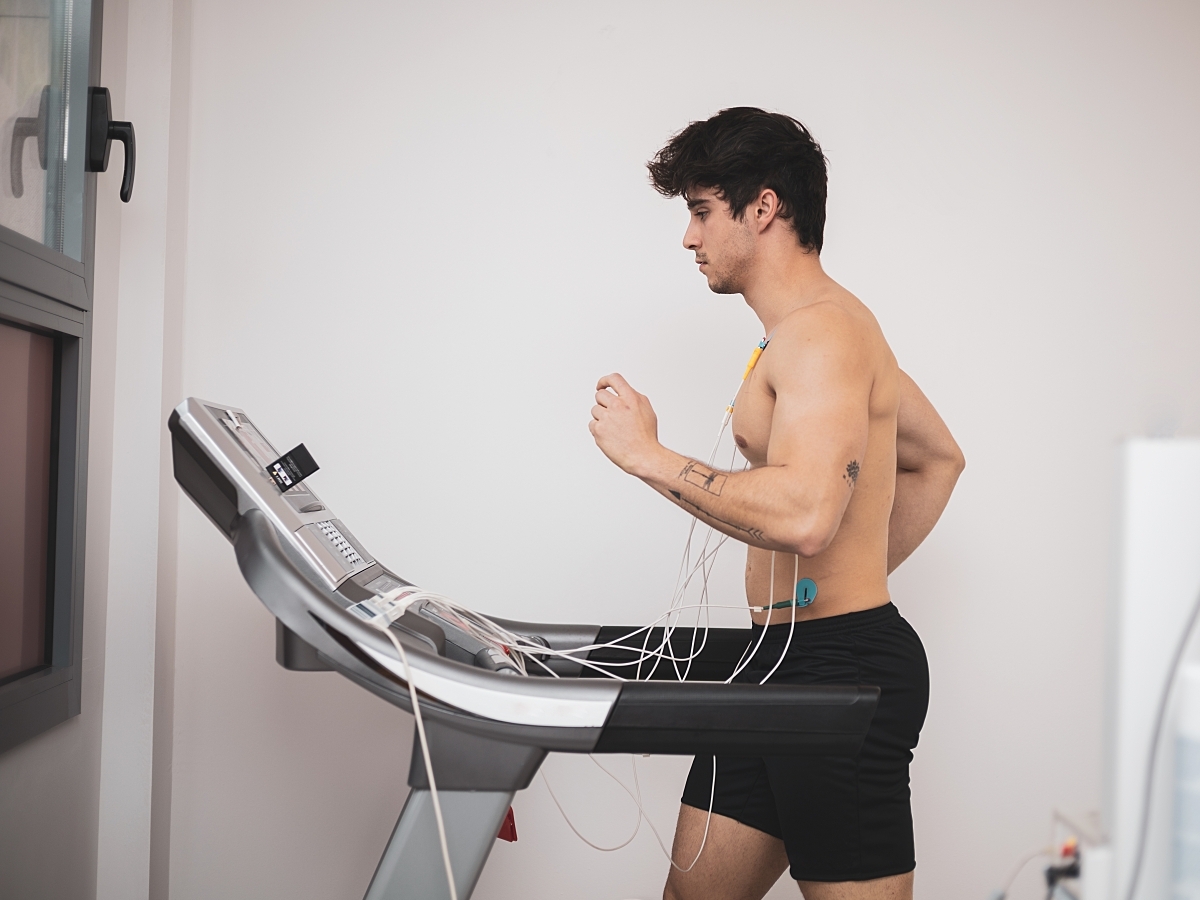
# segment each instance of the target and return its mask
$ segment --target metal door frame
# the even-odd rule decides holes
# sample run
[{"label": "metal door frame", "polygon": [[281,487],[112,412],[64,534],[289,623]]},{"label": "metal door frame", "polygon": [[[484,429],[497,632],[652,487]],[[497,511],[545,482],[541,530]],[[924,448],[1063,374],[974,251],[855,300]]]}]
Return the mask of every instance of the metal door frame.
[{"label": "metal door frame", "polygon": [[[86,172],[84,188],[83,261],[78,261],[0,225],[0,319],[55,337],[60,361],[57,419],[57,456],[52,476],[51,579],[48,630],[49,665],[0,684],[0,753],[81,713],[82,639],[84,608],[84,572],[96,206],[96,176]],[[99,86],[103,27],[103,0],[92,0],[88,87]]]}]

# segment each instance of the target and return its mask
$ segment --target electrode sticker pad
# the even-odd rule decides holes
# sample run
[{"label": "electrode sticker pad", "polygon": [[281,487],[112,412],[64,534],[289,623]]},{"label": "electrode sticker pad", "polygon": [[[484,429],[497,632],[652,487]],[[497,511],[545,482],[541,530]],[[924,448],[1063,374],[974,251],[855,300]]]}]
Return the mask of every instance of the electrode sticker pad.
[{"label": "electrode sticker pad", "polygon": [[799,580],[796,585],[794,597],[795,605],[799,607],[807,607],[814,601],[817,595],[817,584],[811,579],[806,577]]},{"label": "electrode sticker pad", "polygon": [[281,491],[285,491],[297,485],[319,469],[318,465],[302,443],[267,466],[268,473],[279,487]]}]

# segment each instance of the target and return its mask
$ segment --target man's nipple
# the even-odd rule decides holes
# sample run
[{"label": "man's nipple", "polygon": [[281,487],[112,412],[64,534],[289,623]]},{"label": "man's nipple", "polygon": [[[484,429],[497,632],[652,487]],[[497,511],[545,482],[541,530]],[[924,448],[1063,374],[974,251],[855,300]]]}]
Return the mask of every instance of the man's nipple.
[{"label": "man's nipple", "polygon": [[736,444],[739,448],[744,449],[748,446],[746,439],[742,436],[735,433],[734,438]]}]

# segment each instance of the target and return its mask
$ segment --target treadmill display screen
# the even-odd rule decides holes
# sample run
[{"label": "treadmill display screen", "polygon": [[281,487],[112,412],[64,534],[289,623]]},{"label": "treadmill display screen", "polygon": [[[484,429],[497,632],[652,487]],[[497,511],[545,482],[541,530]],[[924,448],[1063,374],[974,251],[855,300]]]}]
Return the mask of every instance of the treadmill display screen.
[{"label": "treadmill display screen", "polygon": [[[281,457],[278,452],[250,421],[245,414],[210,406],[209,410],[235,439],[247,454],[265,471],[270,472],[271,466]],[[303,484],[297,484],[290,488],[289,493],[297,495],[310,493]]]}]

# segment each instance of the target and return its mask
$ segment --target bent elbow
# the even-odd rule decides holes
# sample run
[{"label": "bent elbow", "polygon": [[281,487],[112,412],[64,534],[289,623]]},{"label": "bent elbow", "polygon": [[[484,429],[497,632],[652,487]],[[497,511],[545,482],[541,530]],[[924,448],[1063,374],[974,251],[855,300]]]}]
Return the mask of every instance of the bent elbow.
[{"label": "bent elbow", "polygon": [[800,526],[794,529],[787,542],[788,550],[806,559],[815,557],[824,552],[832,542],[836,532],[836,528],[830,528],[814,523],[809,523],[807,527]]},{"label": "bent elbow", "polygon": [[951,455],[950,464],[953,471],[953,475],[955,480],[960,476],[965,469],[966,465],[966,459],[960,447],[955,443],[953,446],[953,451]]},{"label": "bent elbow", "polygon": [[965,469],[966,463],[965,457],[960,447],[952,438],[947,437],[946,441],[931,454],[926,465],[922,467],[931,475],[941,480],[945,480],[953,484]]},{"label": "bent elbow", "polygon": [[798,542],[795,546],[793,551],[802,558],[810,559],[819,555],[828,548],[830,541],[824,540],[813,539]]}]

